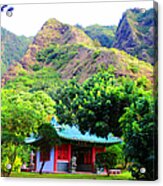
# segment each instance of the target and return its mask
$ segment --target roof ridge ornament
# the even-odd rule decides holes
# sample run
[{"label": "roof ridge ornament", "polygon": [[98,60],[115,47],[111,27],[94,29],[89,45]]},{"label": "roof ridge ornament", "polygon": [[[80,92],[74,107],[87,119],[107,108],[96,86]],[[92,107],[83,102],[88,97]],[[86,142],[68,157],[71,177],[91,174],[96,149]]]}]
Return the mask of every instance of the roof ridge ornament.
[{"label": "roof ridge ornament", "polygon": [[62,127],[57,121],[55,117],[53,116],[50,123],[51,123],[52,126],[54,126],[56,130],[61,131]]}]

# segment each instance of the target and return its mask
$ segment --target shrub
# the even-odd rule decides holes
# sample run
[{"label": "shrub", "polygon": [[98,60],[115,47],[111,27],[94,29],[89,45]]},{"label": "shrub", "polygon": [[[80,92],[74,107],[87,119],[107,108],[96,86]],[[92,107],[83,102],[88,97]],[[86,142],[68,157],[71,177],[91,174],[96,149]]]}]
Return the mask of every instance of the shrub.
[{"label": "shrub", "polygon": [[32,67],[33,71],[37,71],[41,69],[42,67],[38,64],[34,64]]},{"label": "shrub", "polygon": [[118,168],[125,168],[126,166],[125,156],[124,151],[124,144],[114,144],[116,145],[112,145],[106,149],[108,150],[106,151],[110,151],[116,154],[117,154],[116,159],[116,163],[115,167]]},{"label": "shrub", "polygon": [[108,151],[108,152],[97,153],[96,156],[96,161],[95,163],[98,168],[105,168],[109,177],[110,174],[109,169],[112,168],[114,168],[117,162],[116,159],[117,161],[117,154],[113,152]]}]

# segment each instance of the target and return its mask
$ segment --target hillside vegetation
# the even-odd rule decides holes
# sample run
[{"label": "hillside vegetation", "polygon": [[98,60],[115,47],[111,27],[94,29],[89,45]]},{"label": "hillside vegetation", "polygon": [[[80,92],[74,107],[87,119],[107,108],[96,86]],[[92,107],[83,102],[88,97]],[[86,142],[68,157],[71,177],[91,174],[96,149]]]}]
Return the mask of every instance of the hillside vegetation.
[{"label": "hillside vegetation", "polygon": [[2,55],[2,70],[1,68],[2,75],[6,72],[10,65],[14,63],[15,61],[19,61],[23,56],[25,53],[27,49],[29,44],[31,43],[33,38],[31,37],[28,38],[24,36],[18,36],[8,31],[4,28],[2,26],[1,31],[1,35],[2,43],[1,41]]},{"label": "hillside vegetation", "polygon": [[87,28],[83,28],[83,29],[87,35],[93,39],[93,40],[98,41],[101,45],[102,46],[109,48],[111,48],[113,45],[115,38],[115,37],[117,26],[106,26],[96,25],[92,25],[90,26],[85,27]]},{"label": "hillside vegetation", "polygon": [[65,45],[53,44],[47,48],[37,53],[36,58],[38,61],[46,65],[50,65],[60,73],[63,79],[70,79],[76,77],[80,83],[82,82],[92,75],[97,72],[101,69],[107,69],[110,65],[114,66],[117,76],[129,76],[134,78],[137,77],[141,77],[142,75],[146,75],[152,81],[153,73],[152,66],[131,56],[124,52],[113,48],[109,49],[101,47],[88,47],[84,45],[73,44],[73,45],[69,44]]}]

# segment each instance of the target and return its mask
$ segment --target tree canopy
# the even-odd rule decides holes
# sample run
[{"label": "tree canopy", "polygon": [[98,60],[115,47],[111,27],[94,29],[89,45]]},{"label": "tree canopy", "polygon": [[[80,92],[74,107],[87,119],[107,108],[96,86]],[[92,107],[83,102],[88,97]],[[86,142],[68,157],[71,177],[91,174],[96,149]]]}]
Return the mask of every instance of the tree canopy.
[{"label": "tree canopy", "polygon": [[[124,151],[129,162],[133,162],[130,168],[132,175],[138,179],[142,179],[153,180],[157,175],[157,166],[158,168],[157,161],[157,145],[158,147],[157,140],[157,116],[155,108],[157,108],[154,99],[150,96],[151,95],[147,93],[143,95],[143,96],[138,98],[135,102],[131,103],[130,107],[129,107],[125,109],[126,111],[120,119],[121,126],[123,129],[123,134],[125,143],[126,143]],[[145,168],[145,172],[143,175],[140,171],[141,168]]]},{"label": "tree canopy", "polygon": [[[54,107],[55,103],[48,95],[41,91],[36,92],[32,94],[23,92],[18,93],[14,90],[2,90],[2,114],[1,118],[2,124],[2,168],[4,168],[1,173],[6,172],[6,168],[7,164],[11,164],[12,168],[11,170],[7,171],[10,174],[14,166],[14,164],[17,158],[21,160],[23,159],[22,156],[21,149],[24,149],[24,139],[32,133],[37,133],[39,126],[48,121],[48,116],[54,114]],[[23,151],[26,153],[29,151]]]},{"label": "tree canopy", "polygon": [[[134,96],[140,96],[147,90],[146,84],[147,78],[142,78],[134,81],[128,77],[129,78],[122,77],[116,78],[114,74],[109,70],[100,72],[87,80],[81,85],[74,80],[70,81],[71,82],[65,84],[54,93],[51,95],[56,103],[55,107],[60,123],[78,124],[82,132],[90,131],[90,133],[105,137],[110,131],[115,135],[122,136],[122,129],[119,122],[119,118],[123,115],[125,111],[124,108],[130,106],[131,102],[138,98]],[[151,92],[150,90],[146,92]]]}]

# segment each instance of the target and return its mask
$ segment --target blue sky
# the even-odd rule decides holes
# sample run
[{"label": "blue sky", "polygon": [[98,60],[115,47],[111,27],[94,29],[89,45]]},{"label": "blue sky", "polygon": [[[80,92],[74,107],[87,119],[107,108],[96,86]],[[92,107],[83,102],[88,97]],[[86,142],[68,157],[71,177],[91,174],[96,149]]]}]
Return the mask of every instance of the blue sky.
[{"label": "blue sky", "polygon": [[96,3],[82,3],[60,4],[40,4],[16,5],[12,5],[14,8],[13,17],[7,17],[5,12],[1,13],[1,25],[5,28],[18,35],[33,36],[39,31],[44,23],[50,18],[55,18],[64,23],[74,25],[78,23],[83,26],[86,26],[94,24],[107,25],[118,25],[119,21],[122,16],[123,12],[124,12],[128,9],[137,7],[140,8],[144,8],[148,9],[153,7],[153,1],[132,1],[130,2],[118,2]]}]

